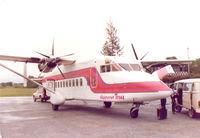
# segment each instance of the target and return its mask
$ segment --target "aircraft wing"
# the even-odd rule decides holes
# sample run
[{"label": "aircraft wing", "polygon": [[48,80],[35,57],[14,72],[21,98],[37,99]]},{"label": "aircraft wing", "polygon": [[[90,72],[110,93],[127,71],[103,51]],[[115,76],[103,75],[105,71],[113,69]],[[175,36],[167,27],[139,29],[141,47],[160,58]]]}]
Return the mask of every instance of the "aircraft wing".
[{"label": "aircraft wing", "polygon": [[41,59],[40,58],[32,57],[22,57],[14,56],[0,55],[0,60],[12,61],[16,62],[20,62],[33,63],[40,63]]},{"label": "aircraft wing", "polygon": [[65,58],[59,58],[58,65],[62,65],[60,64],[65,65],[70,65],[75,63],[76,61],[77,60],[72,60]]},{"label": "aircraft wing", "polygon": [[146,61],[142,60],[141,63],[142,64],[144,68],[148,68],[155,65],[165,65],[180,64],[188,64],[194,61],[195,60],[159,60],[161,61],[157,60],[151,61]]}]

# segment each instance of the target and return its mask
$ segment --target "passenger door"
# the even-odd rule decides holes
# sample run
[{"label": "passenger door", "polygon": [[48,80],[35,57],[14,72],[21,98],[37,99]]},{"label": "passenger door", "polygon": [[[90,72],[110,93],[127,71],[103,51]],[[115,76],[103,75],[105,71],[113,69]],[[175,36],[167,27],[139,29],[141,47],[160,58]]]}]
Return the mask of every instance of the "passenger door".
[{"label": "passenger door", "polygon": [[[55,91],[55,81],[47,81],[46,83],[46,87],[50,89],[51,90]],[[46,91],[47,92],[46,95],[49,96],[50,96],[50,91],[49,93],[47,89]]]},{"label": "passenger door", "polygon": [[96,88],[98,84],[98,73],[95,69],[91,69],[90,72],[90,80],[92,88]]}]

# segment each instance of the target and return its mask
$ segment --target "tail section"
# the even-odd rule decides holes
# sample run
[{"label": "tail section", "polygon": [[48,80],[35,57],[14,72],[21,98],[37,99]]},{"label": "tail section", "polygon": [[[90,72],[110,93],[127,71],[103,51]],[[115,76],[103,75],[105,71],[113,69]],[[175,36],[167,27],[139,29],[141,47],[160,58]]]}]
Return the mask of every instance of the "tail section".
[{"label": "tail section", "polygon": [[157,76],[161,81],[163,78],[163,77],[170,73],[175,73],[171,65],[167,65],[169,66],[166,66],[152,73],[154,74],[151,75]]}]

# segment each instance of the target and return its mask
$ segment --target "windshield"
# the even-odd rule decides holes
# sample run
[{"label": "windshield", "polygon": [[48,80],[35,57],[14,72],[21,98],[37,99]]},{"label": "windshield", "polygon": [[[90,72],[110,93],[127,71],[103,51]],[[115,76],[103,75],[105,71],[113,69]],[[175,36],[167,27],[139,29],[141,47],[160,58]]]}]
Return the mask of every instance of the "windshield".
[{"label": "windshield", "polygon": [[125,70],[126,71],[141,71],[141,69],[139,65],[140,64],[132,64],[120,63],[116,63],[112,62],[112,64],[102,65],[101,64],[100,69],[101,73],[106,72],[113,72]]}]

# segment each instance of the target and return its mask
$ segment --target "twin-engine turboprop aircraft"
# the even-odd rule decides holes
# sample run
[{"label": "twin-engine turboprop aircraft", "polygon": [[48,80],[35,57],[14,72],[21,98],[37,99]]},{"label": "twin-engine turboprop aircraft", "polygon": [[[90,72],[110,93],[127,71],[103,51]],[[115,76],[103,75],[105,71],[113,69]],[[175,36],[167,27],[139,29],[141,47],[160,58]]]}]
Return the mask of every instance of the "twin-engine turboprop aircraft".
[{"label": "twin-engine turboprop aircraft", "polygon": [[63,104],[67,100],[81,100],[85,101],[89,100],[96,101],[103,101],[106,108],[110,108],[112,103],[112,102],[127,103],[132,103],[133,105],[130,111],[130,115],[133,119],[138,117],[139,106],[146,101],[161,100],[161,108],[157,110],[157,114],[159,119],[167,119],[167,112],[165,107],[166,103],[166,98],[171,95],[171,89],[158,78],[144,71],[142,66],[138,60],[130,61],[115,57],[108,57],[94,58],[90,60],[84,61],[74,60],[70,60],[63,56],[61,57],[54,57],[54,50],[52,50],[52,56],[47,56],[38,52],[38,53],[46,57],[42,59],[38,58],[20,57],[8,56],[0,55],[0,60],[16,61],[20,62],[33,63],[37,63],[40,71],[46,74],[42,81],[42,85],[41,85],[34,81],[19,73],[18,73],[2,64],[0,66],[1,66],[42,87],[47,91],[51,93],[50,101],[52,105],[52,110],[58,110],[59,106]]}]

